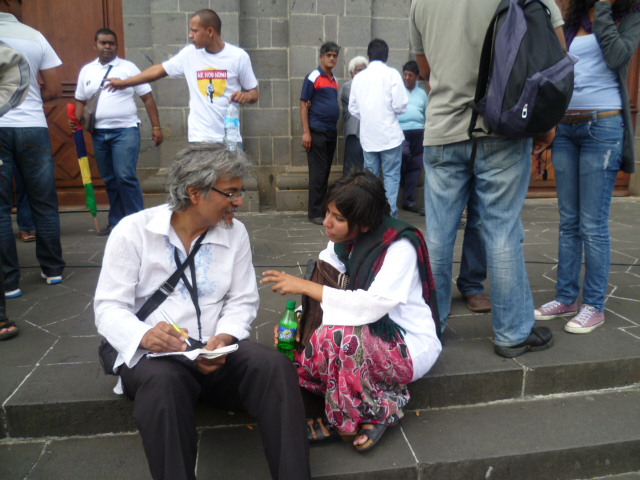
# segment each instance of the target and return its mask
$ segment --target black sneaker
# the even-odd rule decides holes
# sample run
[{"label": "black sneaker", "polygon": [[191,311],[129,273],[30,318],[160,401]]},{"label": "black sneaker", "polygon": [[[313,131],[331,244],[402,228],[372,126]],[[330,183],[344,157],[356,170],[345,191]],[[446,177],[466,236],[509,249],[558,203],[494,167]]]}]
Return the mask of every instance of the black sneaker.
[{"label": "black sneaker", "polygon": [[418,214],[424,216],[425,214],[425,210],[416,206],[417,205],[414,204],[410,205],[403,205],[402,208],[403,210]]},{"label": "black sneaker", "polygon": [[513,358],[528,352],[532,352],[545,350],[549,348],[553,345],[553,336],[551,330],[547,327],[533,327],[529,336],[525,341],[517,345],[508,347],[506,346],[495,345],[494,350],[497,355],[507,358]]},{"label": "black sneaker", "polygon": [[109,224],[105,227],[104,227],[96,234],[99,236],[109,236],[113,228],[113,226]]}]

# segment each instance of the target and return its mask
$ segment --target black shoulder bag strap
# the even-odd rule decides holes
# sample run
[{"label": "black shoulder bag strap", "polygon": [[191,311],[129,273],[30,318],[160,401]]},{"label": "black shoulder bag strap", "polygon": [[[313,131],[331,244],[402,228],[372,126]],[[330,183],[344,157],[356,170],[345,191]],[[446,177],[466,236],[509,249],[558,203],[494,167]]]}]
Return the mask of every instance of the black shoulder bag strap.
[{"label": "black shoulder bag strap", "polygon": [[207,232],[206,230],[197,240],[186,259],[169,278],[145,303],[136,314],[139,320],[143,321],[164,302],[168,295],[170,295],[174,290],[185,269],[193,260],[200,247],[203,240]]}]

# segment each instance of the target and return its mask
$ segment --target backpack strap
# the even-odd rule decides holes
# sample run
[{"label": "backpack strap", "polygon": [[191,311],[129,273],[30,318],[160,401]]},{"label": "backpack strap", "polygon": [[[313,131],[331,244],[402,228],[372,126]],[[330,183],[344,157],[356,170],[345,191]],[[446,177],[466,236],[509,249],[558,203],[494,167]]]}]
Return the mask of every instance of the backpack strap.
[{"label": "backpack strap", "polygon": [[[473,134],[480,133],[490,134],[491,130],[486,131],[481,128],[476,128],[479,115],[477,104],[485,97],[492,65],[493,49],[497,19],[510,5],[510,0],[501,0],[491,20],[484,39],[479,66],[478,75],[474,100],[469,104],[472,110],[471,120],[467,132],[469,137],[472,142],[472,150],[469,169],[473,172],[478,143],[478,137]],[[526,0],[517,0],[523,3]]]}]

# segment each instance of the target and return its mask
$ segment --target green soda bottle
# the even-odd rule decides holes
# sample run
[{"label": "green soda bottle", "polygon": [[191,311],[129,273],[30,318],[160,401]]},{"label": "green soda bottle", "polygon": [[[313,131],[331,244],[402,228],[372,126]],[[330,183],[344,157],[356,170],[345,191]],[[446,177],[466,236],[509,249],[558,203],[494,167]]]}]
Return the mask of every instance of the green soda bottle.
[{"label": "green soda bottle", "polygon": [[294,346],[296,338],[298,326],[297,317],[295,312],[296,304],[296,300],[287,300],[286,310],[279,321],[278,334],[278,351],[288,356],[293,362],[294,356]]}]

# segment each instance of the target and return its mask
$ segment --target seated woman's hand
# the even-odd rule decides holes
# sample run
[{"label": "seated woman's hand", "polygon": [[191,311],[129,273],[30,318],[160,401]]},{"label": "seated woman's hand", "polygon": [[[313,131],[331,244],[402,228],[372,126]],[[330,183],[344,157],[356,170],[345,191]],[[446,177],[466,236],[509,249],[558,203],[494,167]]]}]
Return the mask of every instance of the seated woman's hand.
[{"label": "seated woman's hand", "polygon": [[[226,361],[227,355],[223,355],[214,359],[207,359],[201,356],[196,359],[196,363],[199,371],[204,374],[209,374],[222,367]],[[212,351],[224,347],[233,342],[227,343],[224,339],[219,336],[211,336],[208,341],[207,344],[204,348]]]},{"label": "seated woman's hand", "polygon": [[259,283],[273,283],[272,290],[274,292],[278,292],[282,295],[291,294],[301,294],[305,293],[307,284],[312,282],[281,272],[273,270],[268,270],[263,273],[264,277]]}]

